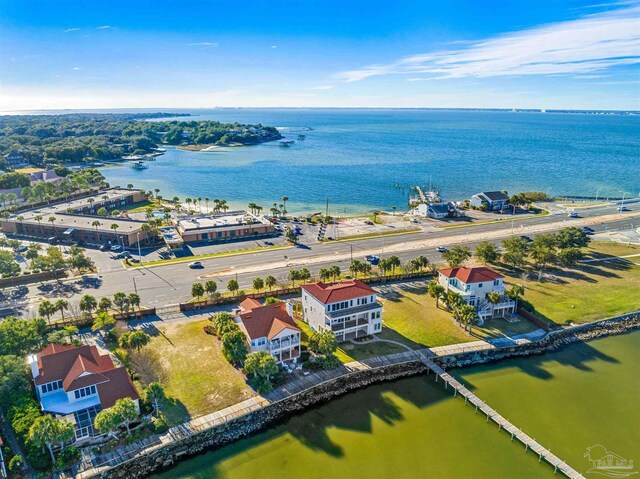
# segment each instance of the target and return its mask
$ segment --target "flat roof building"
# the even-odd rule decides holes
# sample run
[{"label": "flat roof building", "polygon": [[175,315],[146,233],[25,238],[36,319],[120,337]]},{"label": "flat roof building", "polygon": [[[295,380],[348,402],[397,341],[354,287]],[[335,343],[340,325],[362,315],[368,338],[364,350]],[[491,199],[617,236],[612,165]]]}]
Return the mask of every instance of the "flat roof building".
[{"label": "flat roof building", "polygon": [[189,216],[179,217],[175,223],[175,227],[182,237],[185,242],[212,241],[223,241],[237,239],[243,237],[260,236],[273,234],[275,230],[272,224],[267,220],[243,211],[231,211],[224,213],[218,213],[209,215]]}]

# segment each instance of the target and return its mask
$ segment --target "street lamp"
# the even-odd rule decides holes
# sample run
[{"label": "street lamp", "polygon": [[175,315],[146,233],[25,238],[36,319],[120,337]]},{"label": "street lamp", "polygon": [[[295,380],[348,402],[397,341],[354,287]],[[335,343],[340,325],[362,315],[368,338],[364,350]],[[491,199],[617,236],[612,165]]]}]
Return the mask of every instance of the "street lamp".
[{"label": "street lamp", "polygon": [[137,240],[139,256],[139,263],[142,264],[141,257],[141,251],[140,238],[140,234],[141,233],[137,232]]},{"label": "street lamp", "polygon": [[597,202],[598,201],[599,193],[599,191],[603,188],[598,188],[596,194],[595,202],[596,201]]}]

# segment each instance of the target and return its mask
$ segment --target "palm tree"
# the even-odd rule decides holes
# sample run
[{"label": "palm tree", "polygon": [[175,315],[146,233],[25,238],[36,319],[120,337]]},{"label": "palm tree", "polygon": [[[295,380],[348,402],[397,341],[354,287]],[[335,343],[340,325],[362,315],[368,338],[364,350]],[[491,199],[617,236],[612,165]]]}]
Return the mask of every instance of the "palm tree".
[{"label": "palm tree", "polygon": [[68,310],[69,304],[66,300],[62,299],[58,299],[54,305],[55,309],[61,313],[62,321],[64,321],[64,310]]},{"label": "palm tree", "polygon": [[501,297],[499,293],[495,291],[494,291],[487,294],[487,299],[492,305],[492,318],[496,317],[495,316],[495,305],[499,303],[501,301]]},{"label": "palm tree", "polygon": [[56,312],[56,308],[54,304],[50,301],[48,300],[44,300],[39,306],[38,311],[40,315],[45,316],[46,316],[48,324],[49,323],[50,323],[51,314],[52,315]]},{"label": "palm tree", "polygon": [[473,324],[477,317],[477,313],[476,308],[472,306],[467,304],[463,304],[465,305],[460,306],[458,313],[462,322],[464,326],[465,332],[469,327],[469,333],[471,333]]},{"label": "palm tree", "polygon": [[439,284],[435,281],[431,281],[428,286],[428,294],[436,300],[436,307],[438,309],[439,301],[444,295],[445,291],[444,287]]},{"label": "palm tree", "polygon": [[127,183],[127,188],[129,189],[133,189],[134,185],[130,183],[128,185]]},{"label": "palm tree", "polygon": [[331,273],[329,269],[325,268],[321,268],[319,271],[319,279],[322,281],[326,281],[331,277]]},{"label": "palm tree", "polygon": [[91,223],[91,227],[92,226],[95,228],[97,237],[97,241],[100,242],[100,238],[99,234],[98,229],[102,224],[100,221],[96,220],[95,220]]},{"label": "palm tree", "polygon": [[119,240],[117,234],[117,230],[119,227],[119,225],[114,223],[110,225],[110,229],[112,229],[116,235],[116,241],[118,242]]},{"label": "palm tree", "polygon": [[270,292],[274,286],[277,284],[277,281],[275,277],[271,275],[270,275],[265,278],[265,284],[269,289]]},{"label": "palm tree", "polygon": [[354,274],[355,279],[357,279],[358,272],[360,272],[362,263],[358,260],[352,260],[349,267],[350,272]]},{"label": "palm tree", "polygon": [[391,268],[392,272],[392,275],[396,274],[395,273],[395,268],[401,266],[401,262],[398,256],[392,256],[388,258],[389,264]]},{"label": "palm tree", "polygon": [[253,287],[259,294],[260,290],[264,287],[264,282],[262,278],[258,277],[257,277],[253,279]]},{"label": "palm tree", "polygon": [[334,283],[339,278],[341,274],[341,270],[339,266],[335,265],[329,268],[329,271],[333,277]]},{"label": "palm tree", "polygon": [[153,190],[155,191],[155,197],[158,198],[158,194],[160,191],[161,190],[157,188]]},{"label": "palm tree", "polygon": [[48,218],[48,221],[51,222],[54,232],[54,236],[57,236],[57,232],[54,224],[56,220],[56,217],[54,216],[52,216]]},{"label": "palm tree", "polygon": [[86,313],[90,316],[92,315],[92,311],[97,308],[97,302],[94,296],[87,294],[81,298],[79,305],[80,310]]},{"label": "palm tree", "polygon": [[258,215],[261,213],[259,212],[263,210],[263,207],[258,205],[256,205],[255,210],[256,210],[256,214]]},{"label": "palm tree", "polygon": [[525,291],[525,289],[523,285],[515,284],[511,286],[512,287],[508,290],[507,294],[510,298],[515,300],[515,311],[517,311],[518,307],[518,301],[519,297],[524,295]]},{"label": "palm tree", "polygon": [[43,234],[42,226],[41,225],[41,220],[44,218],[40,215],[36,215],[34,218],[37,222],[40,228],[41,234]]},{"label": "palm tree", "polygon": [[207,197],[205,197],[205,205],[206,213],[209,213],[208,202],[209,204],[209,198]]}]

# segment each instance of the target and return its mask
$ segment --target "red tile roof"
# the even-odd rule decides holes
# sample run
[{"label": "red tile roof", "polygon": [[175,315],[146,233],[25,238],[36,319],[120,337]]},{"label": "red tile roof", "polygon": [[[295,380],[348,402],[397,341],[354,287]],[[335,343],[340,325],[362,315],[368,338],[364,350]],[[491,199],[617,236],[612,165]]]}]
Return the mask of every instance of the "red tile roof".
[{"label": "red tile roof", "polygon": [[370,286],[359,280],[352,280],[330,285],[320,282],[301,285],[301,287],[310,294],[324,304],[334,303],[371,295],[377,293]]},{"label": "red tile roof", "polygon": [[37,354],[38,374],[34,379],[36,386],[59,380],[63,381],[63,390],[67,392],[92,385],[97,385],[101,403],[103,408],[110,407],[118,399],[126,397],[136,399],[140,397],[124,368],[115,366],[109,355],[101,355],[95,346],[86,346],[76,347],[68,345],[51,344]]},{"label": "red tile roof", "polygon": [[458,279],[466,284],[492,281],[496,279],[504,278],[504,276],[486,267],[474,267],[470,268],[464,267],[460,267],[456,268],[448,268],[439,270],[439,273],[449,278],[454,278]]},{"label": "red tile roof", "polygon": [[280,302],[275,304],[261,305],[248,309],[244,309],[239,315],[241,322],[242,328],[251,339],[257,339],[262,337],[273,338],[285,329],[291,329],[295,331],[301,330],[287,312],[285,303]]}]

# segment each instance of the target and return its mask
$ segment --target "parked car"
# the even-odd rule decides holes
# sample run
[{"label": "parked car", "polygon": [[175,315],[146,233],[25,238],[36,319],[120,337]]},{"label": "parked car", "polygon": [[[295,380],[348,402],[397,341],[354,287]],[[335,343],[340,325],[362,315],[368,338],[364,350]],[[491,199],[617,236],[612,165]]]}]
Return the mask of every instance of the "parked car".
[{"label": "parked car", "polygon": [[114,256],[115,259],[120,259],[131,258],[131,253],[127,251],[124,251],[119,253]]},{"label": "parked car", "polygon": [[17,249],[16,251],[20,253],[26,252],[28,249],[29,248],[25,245],[20,245]]},{"label": "parked car", "polygon": [[617,211],[630,211],[628,210],[630,209],[625,206],[621,206],[617,208]]},{"label": "parked car", "polygon": [[71,244],[74,246],[82,246],[86,243],[82,240],[77,240],[79,241],[75,241]]},{"label": "parked car", "polygon": [[570,218],[579,218],[579,216],[577,212],[572,212],[567,216]]},{"label": "parked car", "polygon": [[439,246],[438,248],[437,246],[437,252],[441,253],[445,253],[449,251],[448,248],[447,248],[443,246]]},{"label": "parked car", "polygon": [[59,238],[55,237],[49,237],[47,240],[48,243],[52,245],[58,245],[60,242]]},{"label": "parked car", "polygon": [[201,262],[199,261],[195,261],[188,264],[189,268],[194,269],[198,269],[203,268],[203,266]]},{"label": "parked car", "polygon": [[123,249],[121,245],[112,245],[110,248],[111,251],[113,252],[117,252],[122,250]]},{"label": "parked car", "polygon": [[99,250],[104,252],[109,250],[110,249],[110,245],[106,244],[104,244],[99,247]]},{"label": "parked car", "polygon": [[521,235],[520,238],[528,242],[532,242],[533,241],[530,237],[525,235]]}]

